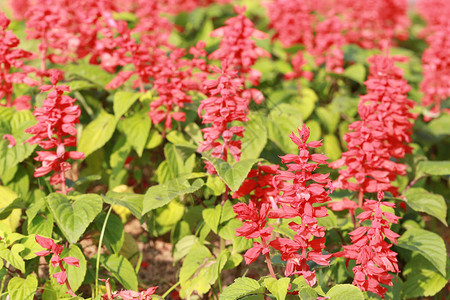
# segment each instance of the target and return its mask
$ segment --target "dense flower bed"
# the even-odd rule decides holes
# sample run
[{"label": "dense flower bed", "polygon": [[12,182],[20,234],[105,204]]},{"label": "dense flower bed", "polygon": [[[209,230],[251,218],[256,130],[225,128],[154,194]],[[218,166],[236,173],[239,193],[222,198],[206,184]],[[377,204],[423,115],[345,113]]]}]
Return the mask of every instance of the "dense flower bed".
[{"label": "dense flower bed", "polygon": [[[77,0],[15,0],[3,4],[0,20],[0,298],[18,300],[75,298],[86,299],[219,299],[407,299],[433,296],[444,299],[448,293],[448,211],[450,164],[450,62],[450,2],[443,0],[421,0],[412,7],[407,0],[241,0]],[[170,260],[176,271],[176,281],[167,281],[163,270],[149,267],[147,252],[158,241],[170,246]],[[142,228],[134,236],[130,226]],[[151,273],[151,282],[141,276]]]}]

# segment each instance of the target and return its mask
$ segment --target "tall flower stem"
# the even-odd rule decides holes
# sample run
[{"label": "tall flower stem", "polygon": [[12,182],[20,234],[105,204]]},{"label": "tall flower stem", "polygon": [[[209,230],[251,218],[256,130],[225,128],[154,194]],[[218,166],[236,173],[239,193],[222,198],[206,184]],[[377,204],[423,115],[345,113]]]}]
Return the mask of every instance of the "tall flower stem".
[{"label": "tall flower stem", "polygon": [[[77,296],[72,289],[69,282],[67,278],[66,278],[65,282],[66,288],[67,286],[68,291],[67,293],[73,297],[77,297]],[[63,265],[62,262],[62,261],[59,262],[59,266],[61,269],[61,271],[66,272],[66,270]]]},{"label": "tall flower stem", "polygon": [[[271,262],[270,252],[269,254],[269,252],[265,254],[266,260],[267,265],[271,276],[276,279],[278,279],[277,278],[274,271],[273,266]],[[262,244],[264,248],[266,248],[268,247],[266,242],[265,240],[261,238]]]}]

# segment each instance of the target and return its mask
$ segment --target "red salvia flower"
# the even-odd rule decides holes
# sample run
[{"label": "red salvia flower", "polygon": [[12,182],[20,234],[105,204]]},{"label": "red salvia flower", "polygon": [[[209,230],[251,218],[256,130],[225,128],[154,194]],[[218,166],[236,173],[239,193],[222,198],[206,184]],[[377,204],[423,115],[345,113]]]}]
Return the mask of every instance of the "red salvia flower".
[{"label": "red salvia flower", "polygon": [[29,70],[24,66],[24,60],[32,58],[33,54],[27,51],[17,48],[20,42],[18,38],[11,31],[7,29],[11,21],[2,13],[0,13],[0,69],[2,70],[0,73],[0,99],[5,99],[7,103],[0,103],[1,106],[14,106],[19,110],[31,108],[30,102],[31,98],[30,96],[22,96],[13,100],[13,84],[18,84],[22,83],[30,86],[34,86],[38,84],[35,80],[31,79],[27,74]]},{"label": "red salvia flower", "polygon": [[364,0],[345,0],[341,1],[329,0],[318,1],[308,0],[273,0],[268,5],[268,13],[271,27],[275,30],[274,38],[278,39],[285,47],[300,45],[304,46],[305,50],[314,56],[317,65],[325,64],[327,71],[339,73],[343,72],[344,57],[342,47],[347,44],[356,44],[365,48],[382,48],[383,44],[393,38],[406,39],[408,34],[409,20],[407,16],[408,0],[380,0],[368,2]]},{"label": "red salvia flower", "polygon": [[[248,114],[247,101],[239,95],[243,86],[242,79],[238,77],[237,72],[230,68],[227,61],[222,63],[222,70],[214,66],[212,68],[216,73],[220,74],[217,79],[205,80],[204,87],[206,93],[209,97],[202,101],[198,109],[199,116],[201,116],[203,124],[211,124],[211,127],[202,129],[204,140],[197,151],[202,152],[212,150],[211,156],[226,161],[228,160],[228,154],[231,154],[236,161],[240,161],[241,149],[241,141],[233,139],[234,136],[242,137],[244,132],[243,126],[228,126],[234,121],[247,122],[247,112]],[[213,166],[207,163],[207,168],[209,172],[215,172]]]},{"label": "red salvia flower", "polygon": [[289,227],[296,232],[293,240],[285,238],[277,238],[269,244],[281,252],[281,259],[287,261],[285,276],[295,274],[302,275],[311,286],[316,283],[315,271],[310,271],[307,261],[313,261],[320,265],[328,265],[328,259],[332,256],[321,252],[325,245],[325,228],[318,225],[317,218],[328,216],[326,207],[315,205],[328,202],[331,184],[328,174],[313,173],[319,168],[319,164],[326,163],[327,157],[321,154],[310,154],[309,148],[317,148],[323,144],[319,141],[307,142],[311,131],[304,124],[297,137],[293,132],[290,136],[291,140],[298,146],[299,151],[298,155],[289,154],[281,157],[283,163],[287,163],[287,171],[279,171],[274,180],[275,185],[281,192],[276,201],[280,207],[269,212],[268,218],[288,218],[301,217],[301,223],[290,222]]},{"label": "red salvia flower", "polygon": [[67,264],[72,266],[79,267],[79,260],[73,257],[67,257],[61,258],[60,256],[63,249],[61,245],[56,244],[52,239],[43,237],[36,235],[35,238],[36,241],[39,245],[48,250],[45,250],[35,253],[38,256],[46,256],[52,254],[50,262],[53,267],[60,267],[60,272],[55,273],[52,275],[57,281],[60,285],[66,284],[69,290],[68,293],[76,297],[69,284],[67,278],[67,272],[63,264],[63,262]]},{"label": "red salvia flower", "polygon": [[[406,171],[406,165],[390,159],[399,159],[404,157],[406,153],[410,153],[412,148],[406,144],[411,143],[412,121],[416,117],[410,111],[414,104],[412,100],[407,99],[407,94],[410,88],[403,76],[402,70],[394,65],[395,60],[404,60],[399,58],[377,55],[368,59],[371,64],[369,78],[366,82],[367,94],[361,97],[358,110],[361,120],[353,122],[349,127],[350,131],[344,136],[344,140],[348,142],[347,151],[342,154],[342,158],[330,164],[331,168],[338,169],[346,165],[346,169],[340,169],[338,181],[341,188],[359,192],[359,205],[362,206],[363,194],[368,193],[375,193],[381,190],[390,192],[397,197],[399,190],[390,183],[395,180],[397,175],[404,175]],[[352,177],[357,182],[351,182]]]},{"label": "red salvia flower", "polygon": [[443,0],[420,0],[417,5],[419,12],[426,21],[427,26],[422,35],[425,36],[428,47],[423,53],[422,57],[423,69],[423,80],[420,85],[420,89],[424,94],[422,101],[422,105],[431,108],[431,115],[426,115],[424,119],[428,120],[439,115],[443,111],[450,112],[450,110],[442,108],[442,102],[450,97],[450,62],[448,58],[450,54],[450,22],[447,17],[450,13],[450,2]]},{"label": "red salvia flower", "polygon": [[362,226],[349,233],[351,237],[352,245],[344,245],[344,251],[333,254],[338,257],[344,257],[348,260],[356,260],[356,266],[352,269],[355,275],[353,283],[364,291],[369,291],[377,294],[383,298],[387,290],[386,288],[380,285],[381,284],[392,286],[392,280],[393,276],[387,272],[399,273],[396,255],[398,254],[390,249],[392,245],[385,241],[385,238],[389,239],[392,243],[396,243],[399,235],[390,230],[390,224],[397,224],[399,217],[394,214],[382,210],[382,206],[393,208],[396,206],[392,203],[386,202],[380,202],[383,197],[383,193],[379,194],[379,200],[366,200],[363,207],[364,212],[358,215],[359,223],[370,220],[371,226]]},{"label": "red salvia flower", "polygon": [[234,9],[238,15],[227,20],[224,27],[216,28],[211,34],[212,37],[222,37],[221,42],[217,50],[210,54],[208,58],[220,60],[222,61],[227,60],[230,66],[235,68],[239,71],[241,76],[247,75],[253,85],[258,85],[261,74],[257,71],[251,69],[251,66],[255,64],[259,57],[270,57],[269,53],[263,49],[257,46],[252,38],[260,39],[264,39],[268,37],[268,35],[256,29],[251,20],[244,15],[246,8],[244,7],[235,6]]},{"label": "red salvia flower", "polygon": [[51,71],[51,79],[52,85],[41,85],[41,92],[50,91],[41,108],[35,108],[33,113],[37,120],[37,124],[27,129],[26,132],[34,135],[25,142],[32,144],[38,144],[45,150],[55,149],[51,151],[37,151],[38,156],[34,159],[42,162],[42,166],[36,169],[34,173],[34,177],[40,177],[45,175],[54,170],[49,182],[54,185],[61,184],[62,192],[66,194],[65,179],[65,172],[69,170],[71,166],[67,159],[80,159],[84,158],[84,153],[73,151],[67,151],[65,147],[76,147],[76,132],[75,124],[79,122],[80,110],[78,106],[73,105],[76,100],[62,93],[70,91],[70,87],[63,85],[56,85],[62,76],[60,72],[56,71]]}]

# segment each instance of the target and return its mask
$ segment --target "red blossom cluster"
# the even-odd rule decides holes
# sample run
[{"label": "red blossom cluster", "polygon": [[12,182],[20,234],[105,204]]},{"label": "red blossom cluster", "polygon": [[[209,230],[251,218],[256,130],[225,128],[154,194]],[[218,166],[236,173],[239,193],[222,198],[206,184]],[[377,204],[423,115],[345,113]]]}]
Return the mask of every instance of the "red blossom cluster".
[{"label": "red blossom cluster", "polygon": [[101,295],[101,299],[104,300],[110,300],[118,297],[122,300],[151,300],[153,295],[158,287],[151,287],[147,289],[140,292],[129,290],[125,290],[112,292],[111,285],[109,281],[109,277],[108,279],[98,279],[101,281],[105,282],[106,289],[106,293],[103,295]]},{"label": "red blossom cluster", "polygon": [[[312,287],[317,281],[315,271],[311,271],[307,262],[312,261],[320,265],[327,265],[331,254],[323,254],[322,250],[325,246],[325,228],[318,225],[318,218],[328,216],[326,207],[319,205],[330,201],[331,182],[327,174],[316,173],[320,164],[326,163],[327,157],[321,154],[311,154],[308,149],[321,147],[322,143],[318,141],[307,142],[311,131],[304,124],[297,137],[293,132],[290,136],[291,140],[298,146],[299,155],[289,154],[281,157],[283,163],[287,164],[287,171],[278,170],[278,166],[258,166],[258,170],[254,170],[249,176],[254,178],[248,178],[240,189],[233,196],[237,197],[252,193],[249,204],[239,203],[234,205],[233,208],[238,218],[245,221],[243,226],[236,230],[236,235],[248,238],[261,238],[261,243],[254,242],[253,247],[246,252],[245,259],[248,264],[256,260],[261,252],[266,255],[267,262],[272,275],[274,276],[269,257],[269,246],[279,251],[281,255],[281,259],[287,262],[285,276],[296,274],[301,275]],[[272,227],[266,227],[267,218],[280,219],[290,219],[301,217],[300,223],[293,222],[289,223],[289,228],[296,232],[292,239],[278,237],[269,242],[271,238]]]},{"label": "red blossom cluster", "polygon": [[352,245],[344,245],[344,251],[334,254],[336,257],[344,257],[348,260],[356,260],[356,266],[352,268],[355,275],[353,283],[364,291],[369,291],[377,294],[383,298],[387,290],[382,284],[389,286],[393,285],[392,280],[393,276],[387,272],[398,273],[397,253],[391,250],[392,245],[385,241],[385,238],[389,239],[392,243],[396,243],[399,235],[390,230],[390,224],[397,224],[399,217],[392,213],[387,211],[383,211],[382,207],[389,209],[395,208],[395,204],[381,201],[384,193],[380,192],[378,197],[378,201],[366,199],[363,208],[364,212],[358,215],[359,224],[366,221],[370,221],[370,225],[366,226],[362,226],[350,232]]},{"label": "red blossom cluster", "polygon": [[[207,68],[206,62],[200,58],[206,56],[205,44],[200,42],[188,51],[194,58],[190,60],[186,59],[186,50],[169,45],[167,40],[173,26],[166,22],[158,22],[162,19],[152,11],[141,9],[139,15],[143,17],[135,29],[130,29],[125,21],[116,21],[112,27],[105,27],[103,31],[105,37],[96,41],[96,50],[91,59],[91,63],[99,60],[103,68],[110,72],[115,72],[116,68],[132,65],[134,69],[120,71],[114,79],[106,85],[106,89],[117,89],[134,75],[138,78],[132,83],[134,88],[139,87],[141,93],[145,91],[147,85],[152,85],[153,90],[157,92],[157,98],[151,102],[149,116],[154,124],[164,123],[164,131],[172,128],[172,120],[185,121],[185,113],[179,110],[187,104],[192,102],[189,92],[201,90],[201,83],[204,79]],[[142,31],[139,40],[131,35]],[[194,73],[194,68],[201,71]]]},{"label": "red blossom cluster", "polygon": [[66,147],[75,147],[77,142],[76,137],[77,131],[74,125],[79,122],[80,110],[78,106],[74,105],[75,99],[62,94],[70,91],[70,87],[63,85],[56,85],[63,75],[59,72],[53,69],[50,76],[52,85],[41,85],[41,92],[49,92],[48,97],[44,101],[42,107],[36,107],[33,113],[38,123],[24,131],[35,136],[33,136],[26,141],[31,144],[39,144],[45,151],[36,151],[37,155],[36,160],[42,162],[42,166],[36,169],[34,173],[34,177],[40,177],[45,175],[54,170],[49,182],[54,185],[61,184],[61,190],[65,195],[67,192],[65,181],[65,172],[70,170],[71,166],[67,159],[80,159],[84,158],[84,153],[73,151],[67,151]]},{"label": "red blossom cluster", "polygon": [[[202,101],[198,109],[199,116],[201,116],[203,124],[211,124],[211,127],[207,127],[202,129],[204,140],[198,149],[199,153],[212,150],[211,156],[226,161],[228,160],[228,154],[231,154],[236,161],[240,161],[241,151],[241,141],[233,139],[234,136],[243,137],[244,129],[242,126],[228,126],[234,121],[246,122],[248,110],[247,105],[247,101],[240,96],[243,86],[243,82],[235,70],[228,65],[227,61],[222,63],[222,69],[212,66],[212,70],[219,74],[218,79],[209,79],[204,82],[204,88],[208,98]],[[215,173],[214,167],[208,162],[206,162],[206,167],[209,173]]]},{"label": "red blossom cluster", "polygon": [[252,38],[259,39],[269,38],[267,34],[256,29],[254,23],[243,14],[247,8],[236,6],[233,8],[238,15],[229,19],[225,22],[225,26],[215,29],[211,34],[212,37],[222,37],[221,42],[218,49],[209,55],[208,58],[222,61],[227,60],[229,65],[239,71],[239,76],[244,79],[248,79],[252,85],[257,86],[261,76],[260,72],[251,68],[260,57],[270,57],[270,54],[265,50],[257,46]]},{"label": "red blossom cluster", "polygon": [[327,156],[320,154],[311,154],[309,149],[321,147],[322,141],[315,141],[307,142],[310,134],[310,129],[303,125],[298,137],[293,132],[289,137],[298,147],[299,155],[288,154],[281,157],[283,163],[287,163],[287,171],[279,171],[279,174],[273,179],[281,194],[276,200],[280,207],[269,212],[269,218],[282,218],[287,219],[301,217],[300,223],[293,222],[289,223],[289,228],[296,232],[293,239],[277,238],[269,245],[281,252],[281,259],[287,262],[285,276],[296,274],[301,275],[312,287],[317,281],[315,271],[311,271],[306,261],[312,261],[320,265],[328,265],[328,261],[331,255],[321,253],[325,246],[325,227],[318,225],[317,219],[328,215],[326,207],[320,205],[331,200],[329,196],[331,192],[331,181],[328,174],[315,173],[321,164],[326,164]]},{"label": "red blossom cluster", "polygon": [[29,59],[33,57],[33,53],[17,48],[20,42],[20,41],[12,31],[7,29],[11,21],[2,13],[0,13],[0,99],[6,99],[5,103],[0,102],[0,106],[5,106],[9,107],[14,106],[19,110],[27,109],[31,108],[30,101],[32,97],[24,95],[13,99],[13,84],[18,84],[22,83],[32,87],[38,84],[38,83],[26,74],[33,70],[24,65],[24,59]]},{"label": "red blossom cluster", "polygon": [[[233,198],[239,198],[250,194],[249,204],[243,203],[238,203],[232,206],[239,220],[245,221],[242,227],[236,230],[236,235],[254,239],[260,238],[262,243],[254,242],[252,247],[245,253],[244,257],[247,264],[250,264],[258,258],[261,252],[265,255],[269,262],[270,261],[268,244],[271,239],[272,226],[266,227],[268,214],[271,209],[277,208],[275,200],[279,192],[273,185],[273,178],[278,172],[279,166],[275,165],[264,165],[258,164],[257,170],[251,170],[240,188],[233,194]],[[268,268],[272,268],[270,264]],[[271,269],[272,274],[274,269]]]},{"label": "red blossom cluster", "polygon": [[442,102],[450,97],[450,22],[448,17],[450,14],[450,2],[445,0],[420,0],[417,5],[419,12],[426,22],[427,26],[422,35],[425,36],[428,47],[423,53],[422,59],[423,73],[424,78],[419,87],[424,94],[422,101],[422,105],[426,107],[431,107],[431,116],[426,116],[425,120],[438,115],[444,111],[449,113],[450,109],[442,107]]},{"label": "red blossom cluster", "polygon": [[[254,88],[245,89],[245,81],[248,79],[252,85],[258,85],[261,76],[260,72],[251,68],[261,56],[271,56],[265,50],[257,46],[252,38],[262,39],[267,37],[266,34],[256,29],[253,23],[244,14],[246,7],[235,6],[234,10],[238,15],[227,20],[226,25],[215,30],[210,35],[214,37],[223,37],[218,49],[207,58],[221,60],[222,64],[222,70],[214,66],[210,68],[215,72],[220,74],[217,80],[204,80],[204,91],[209,98],[202,101],[199,107],[198,112],[203,124],[212,124],[212,126],[202,130],[205,140],[199,148],[200,152],[212,150],[211,156],[227,161],[229,153],[235,160],[239,162],[241,154],[241,141],[233,139],[234,136],[243,137],[244,129],[240,126],[233,126],[229,128],[229,124],[234,121],[247,122],[248,105],[251,99],[260,104],[264,99],[262,93]],[[208,172],[215,173],[214,167],[207,161],[206,166]],[[202,116],[202,110],[206,111]]]},{"label": "red blossom cluster", "polygon": [[[301,0],[273,0],[268,5],[268,14],[271,21],[270,25],[275,31],[275,37],[286,47],[300,45],[304,46],[305,50],[314,56],[316,65],[325,64],[328,71],[339,73],[343,72],[344,57],[342,47],[347,44],[355,44],[365,48],[381,48],[384,41],[389,40],[394,37],[400,39],[407,39],[409,20],[407,16],[408,0],[378,0],[374,1],[354,0],[329,0],[323,1]],[[293,62],[294,68],[299,67]]]},{"label": "red blossom cluster", "polygon": [[67,257],[61,258],[60,255],[63,250],[63,246],[57,244],[51,239],[42,237],[36,234],[35,239],[39,245],[48,250],[45,250],[35,253],[38,256],[46,256],[52,254],[50,261],[51,265],[55,268],[60,266],[60,272],[54,273],[52,276],[56,279],[58,284],[62,285],[64,284],[67,286],[69,294],[74,297],[77,297],[71,288],[69,284],[67,276],[67,272],[62,262],[72,266],[79,267],[79,260],[73,257]]},{"label": "red blossom cluster", "polygon": [[406,165],[398,162],[407,153],[411,153],[411,147],[407,145],[411,140],[411,135],[413,124],[412,120],[416,117],[410,111],[414,104],[412,100],[407,99],[407,94],[410,88],[407,82],[403,77],[403,71],[393,64],[397,61],[404,61],[404,58],[375,55],[368,60],[371,64],[369,77],[365,84],[367,88],[367,94],[362,96],[359,104],[358,111],[361,120],[353,122],[349,127],[349,132],[345,134],[344,139],[347,143],[348,150],[342,154],[341,158],[329,164],[330,167],[337,169],[346,166],[346,169],[339,170],[339,188],[359,191],[359,205],[362,205],[364,193],[375,193],[379,191],[388,191],[397,197],[398,189],[390,183],[395,180],[397,175],[406,175]]}]

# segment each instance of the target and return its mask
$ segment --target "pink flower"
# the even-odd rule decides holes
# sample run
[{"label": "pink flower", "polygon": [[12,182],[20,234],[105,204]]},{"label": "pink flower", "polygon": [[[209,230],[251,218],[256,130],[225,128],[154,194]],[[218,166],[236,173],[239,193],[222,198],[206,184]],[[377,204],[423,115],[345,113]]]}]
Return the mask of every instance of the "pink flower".
[{"label": "pink flower", "polygon": [[353,122],[349,127],[349,132],[345,134],[344,140],[348,142],[347,146],[348,150],[342,154],[341,158],[329,164],[331,168],[340,169],[338,180],[341,188],[359,192],[359,205],[362,206],[363,194],[368,193],[375,193],[381,190],[390,192],[395,196],[399,195],[396,187],[391,184],[395,179],[397,175],[404,175],[407,167],[396,160],[404,157],[406,153],[410,153],[412,148],[407,144],[411,142],[411,137],[414,115],[410,111],[414,104],[412,100],[407,99],[407,94],[410,88],[403,76],[402,70],[393,63],[400,58],[375,55],[368,60],[371,64],[369,78],[365,83],[367,87],[367,94],[362,96],[358,109],[361,120]]},{"label": "pink flower", "polygon": [[12,135],[6,134],[4,136],[3,134],[3,139],[5,139],[9,141],[9,143],[8,147],[11,148],[15,146],[16,145],[16,141],[15,139]]},{"label": "pink flower", "polygon": [[34,175],[36,177],[40,177],[45,175],[54,170],[54,174],[50,177],[50,183],[55,185],[60,183],[64,193],[66,192],[65,187],[65,173],[71,166],[67,159],[80,159],[84,158],[84,154],[76,151],[67,151],[65,147],[72,147],[76,146],[76,132],[75,124],[79,122],[80,110],[78,106],[72,105],[76,100],[68,96],[63,95],[63,93],[70,90],[68,86],[60,85],[56,85],[62,76],[61,72],[51,70],[51,80],[53,85],[45,85],[41,86],[41,91],[50,91],[41,108],[36,108],[33,114],[37,120],[37,124],[25,130],[25,132],[35,135],[25,141],[31,144],[38,144],[45,150],[55,149],[52,151],[37,151],[37,156],[35,160],[42,162],[42,166],[36,169]]},{"label": "pink flower", "polygon": [[387,202],[381,202],[383,194],[379,194],[379,201],[371,200],[366,200],[363,208],[365,211],[357,216],[360,224],[365,221],[371,221],[371,225],[359,227],[350,233],[352,244],[344,246],[344,251],[336,253],[333,255],[347,258],[347,260],[355,260],[357,265],[352,269],[355,275],[353,283],[364,291],[370,291],[377,294],[383,298],[387,289],[379,284],[392,286],[392,280],[393,276],[387,272],[399,272],[396,255],[398,255],[390,249],[392,245],[389,244],[383,239],[388,238],[391,242],[395,243],[399,235],[389,229],[391,223],[396,224],[400,218],[391,213],[382,211],[382,206],[395,207],[394,204]]},{"label": "pink flower", "polygon": [[447,17],[450,12],[450,2],[443,0],[422,0],[417,2],[418,11],[425,20],[428,25],[422,33],[426,40],[428,47],[423,53],[422,57],[423,69],[423,79],[420,85],[420,89],[424,94],[422,101],[422,106],[431,108],[431,114],[425,116],[425,120],[428,120],[439,115],[441,112],[450,111],[442,108],[442,102],[450,96],[450,64],[448,60],[450,43],[450,25]]},{"label": "pink flower", "polygon": [[20,42],[16,35],[12,31],[7,29],[10,23],[10,21],[2,11],[0,14],[0,67],[2,71],[0,74],[0,100],[5,98],[6,103],[0,103],[0,106],[15,106],[19,109],[29,108],[29,104],[26,104],[29,99],[29,96],[25,96],[19,97],[13,100],[14,93],[13,88],[13,84],[25,84],[29,86],[34,86],[38,84],[26,74],[31,71],[24,66],[24,60],[32,58],[33,54],[30,52],[17,48]]},{"label": "pink flower", "polygon": [[[247,106],[247,101],[240,96],[240,92],[243,86],[243,82],[238,76],[236,71],[230,68],[227,62],[222,62],[222,70],[216,67],[212,67],[214,71],[220,74],[217,80],[206,80],[204,83],[204,89],[209,97],[202,101],[198,109],[199,116],[201,115],[203,124],[211,124],[211,127],[207,127],[202,129],[204,140],[198,149],[199,152],[211,151],[211,156],[226,161],[228,160],[228,154],[231,154],[235,161],[239,161],[241,154],[241,141],[233,139],[236,137],[243,137],[244,129],[239,126],[230,126],[231,122],[235,121],[246,122],[248,109]],[[207,164],[208,171],[214,173],[214,168]]]},{"label": "pink flower", "polygon": [[290,222],[289,227],[296,232],[293,239],[277,238],[269,245],[280,251],[281,259],[287,261],[285,276],[295,274],[302,275],[311,286],[316,283],[315,271],[310,271],[307,261],[312,261],[321,265],[328,265],[328,260],[332,255],[322,254],[322,250],[325,246],[325,228],[318,225],[317,218],[328,216],[325,207],[316,205],[330,201],[329,197],[331,182],[327,174],[313,173],[319,168],[319,164],[326,163],[327,157],[321,154],[309,154],[309,148],[316,148],[322,146],[321,142],[314,141],[308,142],[310,131],[304,124],[302,129],[298,129],[299,137],[292,133],[289,138],[298,146],[299,151],[298,155],[289,154],[281,157],[283,163],[287,163],[287,171],[279,171],[273,181],[281,193],[276,199],[277,207],[268,213],[268,218],[288,218],[301,217],[301,223]]},{"label": "pink flower", "polygon": [[38,256],[46,256],[52,254],[50,261],[51,265],[56,268],[56,267],[60,267],[61,271],[53,274],[52,277],[56,278],[59,285],[67,284],[67,274],[65,269],[62,263],[64,262],[69,265],[76,266],[74,267],[79,267],[79,260],[73,257],[65,257],[61,259],[60,256],[63,249],[61,245],[56,244],[53,239],[42,237],[36,234],[35,239],[39,245],[47,250],[40,251],[34,254]]}]

